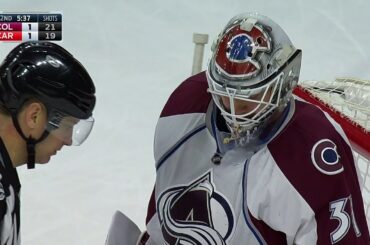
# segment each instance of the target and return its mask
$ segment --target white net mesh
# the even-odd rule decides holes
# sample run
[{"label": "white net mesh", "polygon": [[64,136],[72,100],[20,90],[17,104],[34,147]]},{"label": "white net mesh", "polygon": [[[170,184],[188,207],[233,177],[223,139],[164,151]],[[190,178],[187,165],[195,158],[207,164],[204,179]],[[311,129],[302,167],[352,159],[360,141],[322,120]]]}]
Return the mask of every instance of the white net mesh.
[{"label": "white net mesh", "polygon": [[370,141],[370,81],[351,78],[338,78],[334,81],[304,81],[299,84],[299,88],[311,95],[310,98],[316,101],[320,107],[324,106],[336,120],[342,126],[353,145],[355,161],[359,170],[361,177],[361,185],[367,219],[370,229]]},{"label": "white net mesh", "polygon": [[364,127],[369,133],[370,129],[370,109],[369,111],[370,103],[370,81],[351,78],[337,78],[334,82],[322,81],[306,81],[299,84],[306,89],[307,89],[325,103],[342,113],[356,123]]}]

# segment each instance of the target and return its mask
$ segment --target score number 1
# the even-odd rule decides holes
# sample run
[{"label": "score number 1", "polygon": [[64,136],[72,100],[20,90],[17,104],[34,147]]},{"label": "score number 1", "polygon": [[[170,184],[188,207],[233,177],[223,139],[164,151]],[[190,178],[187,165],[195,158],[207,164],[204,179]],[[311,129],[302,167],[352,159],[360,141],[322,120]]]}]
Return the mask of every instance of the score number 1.
[{"label": "score number 1", "polygon": [[22,23],[22,40],[25,41],[31,41],[38,40],[38,23],[36,22],[32,22],[28,23]]}]

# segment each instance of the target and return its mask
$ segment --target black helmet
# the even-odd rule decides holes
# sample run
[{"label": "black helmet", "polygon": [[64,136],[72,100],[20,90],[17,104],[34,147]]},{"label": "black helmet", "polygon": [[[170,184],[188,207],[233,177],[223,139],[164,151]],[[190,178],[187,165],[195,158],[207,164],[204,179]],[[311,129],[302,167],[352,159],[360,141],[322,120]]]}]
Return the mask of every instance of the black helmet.
[{"label": "black helmet", "polygon": [[67,51],[58,45],[50,42],[25,42],[14,48],[8,55],[0,67],[0,103],[8,110],[13,113],[16,113],[27,99],[35,98],[41,101],[49,111],[55,109],[65,114],[81,119],[89,118],[92,114],[96,99],[95,96],[95,88],[93,82],[85,68]]},{"label": "black helmet", "polygon": [[[91,78],[85,68],[67,51],[58,45],[50,42],[25,42],[15,47],[8,55],[0,66],[0,105],[10,113],[13,119],[13,122],[18,132],[27,143],[28,161],[28,167],[33,169],[35,160],[35,144],[46,138],[49,133],[53,133],[58,128],[65,128],[66,124],[64,118],[71,117],[75,119],[73,125],[68,125],[69,128],[73,128],[72,143],[81,144],[87,137],[92,129],[93,123],[92,112],[94,108],[96,100],[95,95],[95,87]],[[35,139],[25,136],[20,127],[18,122],[17,115],[24,103],[31,99],[36,99],[43,103],[47,110],[49,122],[44,133],[39,139]]]}]

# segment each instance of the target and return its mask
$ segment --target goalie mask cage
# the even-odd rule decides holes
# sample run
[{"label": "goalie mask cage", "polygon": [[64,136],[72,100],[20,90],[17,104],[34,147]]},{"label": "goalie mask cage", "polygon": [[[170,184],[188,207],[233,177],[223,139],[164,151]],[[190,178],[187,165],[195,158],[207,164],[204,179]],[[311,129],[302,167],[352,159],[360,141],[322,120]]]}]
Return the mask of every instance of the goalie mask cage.
[{"label": "goalie mask cage", "polygon": [[302,99],[319,107],[330,115],[336,122],[340,124],[350,141],[352,146],[355,163],[360,176],[360,185],[362,193],[367,221],[370,230],[370,81],[351,78],[338,78],[333,81],[306,81],[300,82],[294,91],[294,94]]}]

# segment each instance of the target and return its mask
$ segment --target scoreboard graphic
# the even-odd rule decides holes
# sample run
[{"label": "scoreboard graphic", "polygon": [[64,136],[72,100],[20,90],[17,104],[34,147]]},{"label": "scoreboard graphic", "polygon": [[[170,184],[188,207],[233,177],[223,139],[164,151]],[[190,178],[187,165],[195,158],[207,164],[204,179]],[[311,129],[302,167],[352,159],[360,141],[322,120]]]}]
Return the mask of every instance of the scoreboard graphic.
[{"label": "scoreboard graphic", "polygon": [[13,42],[36,41],[42,40],[53,41],[62,41],[62,13],[6,13],[0,12],[0,42]]}]

